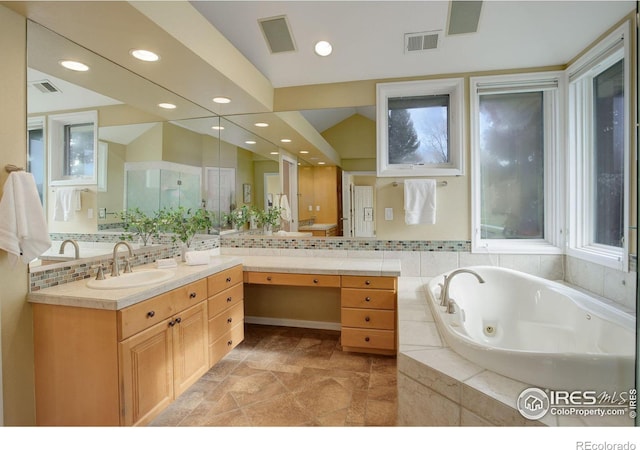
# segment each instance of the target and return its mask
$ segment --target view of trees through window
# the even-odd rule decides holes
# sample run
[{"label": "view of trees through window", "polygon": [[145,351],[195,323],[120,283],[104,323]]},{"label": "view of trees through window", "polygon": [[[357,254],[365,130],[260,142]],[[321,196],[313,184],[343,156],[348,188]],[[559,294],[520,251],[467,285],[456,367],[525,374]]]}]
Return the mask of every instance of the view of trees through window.
[{"label": "view of trees through window", "polygon": [[428,96],[388,98],[388,164],[445,164],[450,161],[449,146],[449,95],[432,95]]}]

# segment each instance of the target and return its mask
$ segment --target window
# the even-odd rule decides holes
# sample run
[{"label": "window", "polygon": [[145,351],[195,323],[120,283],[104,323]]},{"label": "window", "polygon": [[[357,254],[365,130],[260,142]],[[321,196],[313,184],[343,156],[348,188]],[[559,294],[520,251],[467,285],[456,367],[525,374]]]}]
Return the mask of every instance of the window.
[{"label": "window", "polygon": [[569,231],[568,254],[617,269],[628,270],[629,178],[629,92],[627,60],[628,25],[627,23],[585,54],[568,69],[569,89]]},{"label": "window", "polygon": [[377,164],[379,176],[442,176],[463,174],[463,111],[464,85],[462,79],[447,79],[443,80],[377,84],[378,144]]},{"label": "window", "polygon": [[473,78],[471,84],[473,94],[471,109],[472,121],[473,199],[473,242],[474,250],[509,252],[561,253],[557,231],[560,198],[561,200],[558,157],[559,115],[559,90],[561,73],[546,73],[539,75],[498,76]]},{"label": "window", "polygon": [[50,185],[73,184],[97,184],[97,112],[90,111],[78,113],[55,115],[49,116],[50,142],[49,140]]},{"label": "window", "polygon": [[45,134],[44,125],[44,120],[41,116],[37,118],[29,118],[27,126],[27,142],[28,146],[27,153],[27,171],[31,173],[34,177],[41,202],[44,206],[45,167],[45,151],[44,138]]}]

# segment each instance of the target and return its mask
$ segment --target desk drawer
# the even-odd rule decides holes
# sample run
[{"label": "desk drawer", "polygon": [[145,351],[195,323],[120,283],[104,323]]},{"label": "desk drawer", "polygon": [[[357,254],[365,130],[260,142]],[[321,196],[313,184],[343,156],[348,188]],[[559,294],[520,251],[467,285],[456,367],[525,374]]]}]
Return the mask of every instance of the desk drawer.
[{"label": "desk drawer", "polygon": [[221,292],[213,296],[208,299],[208,313],[210,319],[228,308],[242,302],[244,289],[242,282]]},{"label": "desk drawer", "polygon": [[343,347],[347,347],[359,349],[380,350],[395,350],[395,332],[386,330],[368,330],[349,328],[343,328],[341,334],[341,344]]},{"label": "desk drawer", "polygon": [[238,324],[242,324],[244,317],[244,307],[243,302],[240,302],[222,312],[208,321],[209,337],[209,343],[212,344],[223,335],[227,333]]},{"label": "desk drawer", "polygon": [[362,276],[342,275],[342,287],[350,288],[371,289],[379,289],[396,290],[397,278],[393,277],[373,276]]},{"label": "desk drawer", "polygon": [[166,319],[171,316],[192,306],[206,299],[207,285],[206,280],[203,279],[154,297],[118,311],[118,336],[119,340],[125,339],[141,331]]},{"label": "desk drawer", "polygon": [[238,283],[242,283],[243,279],[243,270],[241,265],[239,265],[210,276],[207,279],[208,296],[210,297]]},{"label": "desk drawer", "polygon": [[244,324],[238,324],[228,332],[209,345],[209,363],[210,367],[214,365],[235,348],[238,344],[244,340]]},{"label": "desk drawer", "polygon": [[350,327],[367,328],[389,330],[395,330],[395,311],[366,309],[350,308],[341,308],[341,322],[343,327]]},{"label": "desk drawer", "polygon": [[396,294],[394,291],[384,290],[342,288],[341,293],[341,307],[395,310],[396,308]]},{"label": "desk drawer", "polygon": [[289,273],[258,272],[245,272],[244,282],[256,284],[277,285],[300,286],[319,287],[340,287],[340,275],[334,275],[307,274]]}]

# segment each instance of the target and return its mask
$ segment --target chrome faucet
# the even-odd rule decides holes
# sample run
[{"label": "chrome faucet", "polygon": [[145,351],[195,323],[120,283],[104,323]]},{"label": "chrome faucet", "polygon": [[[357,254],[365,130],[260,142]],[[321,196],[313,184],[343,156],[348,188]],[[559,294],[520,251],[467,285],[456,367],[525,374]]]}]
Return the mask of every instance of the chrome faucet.
[{"label": "chrome faucet", "polygon": [[62,242],[59,249],[59,254],[64,254],[64,247],[65,247],[67,243],[71,243],[74,247],[75,251],[75,259],[79,259],[79,247],[78,242],[72,239],[67,239]]},{"label": "chrome faucet", "polygon": [[[133,250],[131,246],[128,242],[124,241],[118,241],[114,246],[113,251],[113,255],[111,277],[120,275],[119,271],[119,267],[117,259],[117,250],[120,245],[125,245],[128,249],[129,254],[129,258],[133,258]],[[125,266],[124,273],[128,273],[132,271],[131,268],[129,259],[125,259]]]},{"label": "chrome faucet", "polygon": [[461,273],[468,273],[474,275],[481,284],[486,281],[478,274],[472,270],[468,269],[457,269],[452,272],[448,275],[444,275],[444,282],[441,293],[441,298],[440,305],[446,307],[446,312],[451,315],[454,311],[453,305],[455,304],[455,301],[449,297],[449,290],[452,279],[457,275]]}]

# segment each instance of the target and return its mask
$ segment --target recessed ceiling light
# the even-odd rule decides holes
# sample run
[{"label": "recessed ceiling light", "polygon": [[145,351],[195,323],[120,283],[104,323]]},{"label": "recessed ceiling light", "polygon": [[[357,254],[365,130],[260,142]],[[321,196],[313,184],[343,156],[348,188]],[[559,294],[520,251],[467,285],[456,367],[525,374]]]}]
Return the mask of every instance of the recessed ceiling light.
[{"label": "recessed ceiling light", "polygon": [[251,145],[256,144],[256,141],[252,140],[248,140],[246,141],[245,142],[245,143]]},{"label": "recessed ceiling light", "polygon": [[213,100],[213,102],[220,104],[227,104],[231,102],[231,99],[227,97],[214,97]]},{"label": "recessed ceiling light", "polygon": [[277,155],[280,153],[276,151],[273,151],[269,153],[272,155]]},{"label": "recessed ceiling light", "polygon": [[322,56],[327,56],[331,54],[332,52],[332,46],[329,42],[325,41],[318,41],[315,45],[314,50],[317,55]]},{"label": "recessed ceiling light", "polygon": [[324,165],[326,163],[321,161],[317,163],[320,165]]},{"label": "recessed ceiling light", "polygon": [[213,130],[224,130],[224,127],[219,125],[215,125],[211,127]]},{"label": "recessed ceiling light", "polygon": [[285,138],[284,138],[279,141],[283,143],[288,143],[292,142],[291,139]]},{"label": "recessed ceiling light", "polygon": [[63,61],[59,61],[59,64],[66,68],[70,70],[82,72],[90,70],[88,66],[80,62],[71,60],[61,60]]},{"label": "recessed ceiling light", "polygon": [[310,151],[302,150],[298,153],[303,154],[308,154],[309,152]]},{"label": "recessed ceiling light", "polygon": [[147,62],[154,62],[160,59],[159,55],[151,51],[142,49],[134,49],[129,52],[132,56],[139,60]]},{"label": "recessed ceiling light", "polygon": [[254,124],[257,127],[267,127],[270,125],[267,123],[262,122],[258,122]]},{"label": "recessed ceiling light", "polygon": [[175,109],[176,107],[176,105],[171,103],[162,103],[158,104],[158,106],[164,109]]}]

